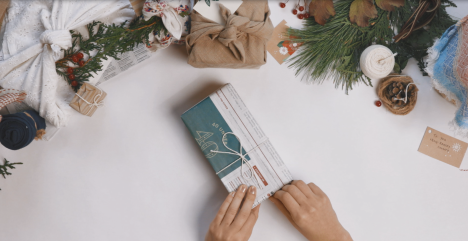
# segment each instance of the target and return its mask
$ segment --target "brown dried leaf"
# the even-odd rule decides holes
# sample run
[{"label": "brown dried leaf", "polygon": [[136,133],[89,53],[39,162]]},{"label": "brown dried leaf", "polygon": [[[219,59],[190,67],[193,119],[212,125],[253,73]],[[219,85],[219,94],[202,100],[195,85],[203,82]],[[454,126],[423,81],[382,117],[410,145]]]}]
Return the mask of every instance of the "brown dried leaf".
[{"label": "brown dried leaf", "polygon": [[335,15],[334,5],[333,4],[333,0],[312,0],[309,6],[309,12],[311,16],[314,16],[316,22],[321,25],[324,25],[329,17]]},{"label": "brown dried leaf", "polygon": [[369,19],[378,17],[376,6],[373,4],[373,0],[354,0],[351,5],[349,14],[350,20],[352,23],[356,23],[357,25],[361,27],[365,27],[369,25]]},{"label": "brown dried leaf", "polygon": [[395,7],[400,7],[404,6],[405,2],[405,0],[375,0],[377,6],[382,9],[388,11],[393,11]]}]

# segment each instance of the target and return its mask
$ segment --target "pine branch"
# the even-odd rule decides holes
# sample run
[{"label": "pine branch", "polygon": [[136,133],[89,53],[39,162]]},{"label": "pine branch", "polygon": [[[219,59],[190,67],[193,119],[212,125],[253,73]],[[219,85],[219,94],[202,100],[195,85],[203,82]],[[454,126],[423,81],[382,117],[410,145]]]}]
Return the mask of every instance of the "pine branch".
[{"label": "pine branch", "polygon": [[389,47],[393,52],[397,52],[395,71],[400,72],[406,65],[409,59],[415,57],[422,72],[424,65],[423,59],[428,48],[434,44],[434,39],[441,36],[445,30],[456,22],[446,13],[447,6],[455,6],[450,0],[442,0],[442,6],[438,9],[438,13],[429,25],[412,33],[410,37],[395,44],[393,38],[413,12],[415,8],[419,4],[419,0],[407,0],[404,6],[389,12],[378,8],[378,17],[370,20],[369,27],[360,27],[349,22],[349,13],[352,0],[341,0],[335,3],[336,15],[329,20],[324,26],[319,25],[313,18],[308,18],[303,29],[289,29],[289,36],[292,41],[303,43],[297,55],[290,59],[290,67],[296,68],[296,75],[302,75],[302,79],[310,83],[323,83],[324,79],[332,78],[336,88],[340,86],[347,92],[355,85],[361,83],[372,86],[370,79],[363,75],[359,65],[360,57],[365,48],[374,43]]},{"label": "pine branch", "polygon": [[[72,47],[64,51],[64,57],[56,62],[56,72],[65,79],[76,93],[83,83],[92,77],[92,73],[96,73],[102,70],[102,61],[108,59],[108,57],[119,59],[120,54],[131,51],[140,44],[149,41],[149,35],[153,33],[157,33],[161,32],[166,35],[167,31],[160,17],[155,16],[146,21],[141,17],[134,20],[130,23],[128,28],[126,27],[127,21],[118,25],[114,24],[108,25],[95,21],[86,26],[88,32],[89,38],[85,40],[81,33],[71,31],[73,40]],[[93,53],[97,53],[93,56],[88,58],[86,61],[78,59],[79,53],[90,57]]]},{"label": "pine branch", "polygon": [[12,173],[8,172],[8,168],[11,169],[15,169],[15,166],[13,165],[22,165],[23,163],[18,162],[14,163],[10,163],[7,159],[4,159],[4,164],[2,165],[0,165],[0,175],[2,175],[5,179],[6,177],[6,175],[12,175],[10,174]]}]

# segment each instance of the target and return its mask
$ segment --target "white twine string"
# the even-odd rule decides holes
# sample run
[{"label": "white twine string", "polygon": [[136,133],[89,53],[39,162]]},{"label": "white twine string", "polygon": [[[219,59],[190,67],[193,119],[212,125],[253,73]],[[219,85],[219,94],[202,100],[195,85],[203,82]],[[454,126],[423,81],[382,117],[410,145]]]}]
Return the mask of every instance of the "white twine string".
[{"label": "white twine string", "polygon": [[361,69],[366,76],[372,79],[377,79],[385,77],[389,75],[392,71],[394,67],[395,63],[395,57],[398,53],[393,53],[390,49],[382,45],[372,45],[364,50],[360,58],[360,65]]},{"label": "white twine string", "polygon": [[[264,189],[263,188],[258,179],[257,175],[255,175],[255,171],[251,165],[248,161],[246,157],[248,154],[254,151],[266,142],[266,140],[258,145],[248,152],[244,154],[242,154],[243,147],[241,142],[237,135],[231,132],[226,132],[223,136],[223,140],[226,139],[226,142],[223,141],[223,145],[229,150],[232,152],[227,152],[217,151],[211,150],[212,153],[217,153],[235,155],[239,156],[239,158],[234,161],[216,173],[217,175],[225,170],[237,162],[237,161],[242,160],[241,169],[242,177],[245,179],[249,178],[255,181],[260,189]],[[239,142],[240,146],[240,151],[238,152],[234,150],[227,146],[227,140],[226,136],[229,134],[234,135]],[[250,177],[246,175],[247,174],[243,172],[243,167],[245,163],[249,169],[251,174]]]},{"label": "white twine string", "polygon": [[[400,98],[394,97],[393,100],[398,100],[396,101],[400,100],[403,100],[405,104],[407,103],[408,91],[408,87],[411,85],[416,85],[413,83],[409,83],[406,87],[405,94],[405,98],[403,99],[404,98]],[[401,93],[401,89],[400,91],[397,95],[397,96]]]},{"label": "white twine string", "polygon": [[78,97],[89,105],[90,105],[90,107],[85,115],[88,115],[94,107],[99,108],[104,106],[104,104],[103,100],[102,100],[98,102],[99,98],[102,96],[103,92],[101,89],[96,86],[94,87],[100,91],[100,93],[94,96],[93,103],[91,103],[89,102],[77,93],[74,94],[78,96]]}]

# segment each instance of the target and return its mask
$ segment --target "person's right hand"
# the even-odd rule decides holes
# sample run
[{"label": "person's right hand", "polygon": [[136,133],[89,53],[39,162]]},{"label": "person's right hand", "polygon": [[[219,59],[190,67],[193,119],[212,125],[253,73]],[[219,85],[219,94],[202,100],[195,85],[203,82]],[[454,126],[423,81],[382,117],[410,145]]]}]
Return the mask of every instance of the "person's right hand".
[{"label": "person's right hand", "polygon": [[303,234],[309,241],[352,241],[350,234],[345,230],[338,220],[337,216],[333,209],[330,201],[327,196],[319,187],[312,183],[306,184],[302,181],[293,181],[291,185],[287,185],[275,193],[274,197],[269,198],[280,210],[284,214],[297,230]]}]

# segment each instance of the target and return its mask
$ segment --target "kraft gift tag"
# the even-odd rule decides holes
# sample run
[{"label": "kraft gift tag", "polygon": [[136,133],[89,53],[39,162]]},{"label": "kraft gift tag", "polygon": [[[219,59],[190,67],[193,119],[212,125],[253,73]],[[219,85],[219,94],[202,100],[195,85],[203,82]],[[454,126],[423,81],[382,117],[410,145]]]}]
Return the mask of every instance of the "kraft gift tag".
[{"label": "kraft gift tag", "polygon": [[287,36],[287,32],[289,27],[284,19],[281,23],[276,26],[273,32],[272,36],[267,45],[267,50],[275,59],[280,65],[286,61],[300,46],[300,43],[295,43],[289,40]]},{"label": "kraft gift tag", "polygon": [[459,168],[461,164],[468,146],[468,144],[464,142],[440,132],[432,128],[428,127],[425,132],[423,139],[418,150],[420,152],[441,161],[456,167]]}]

